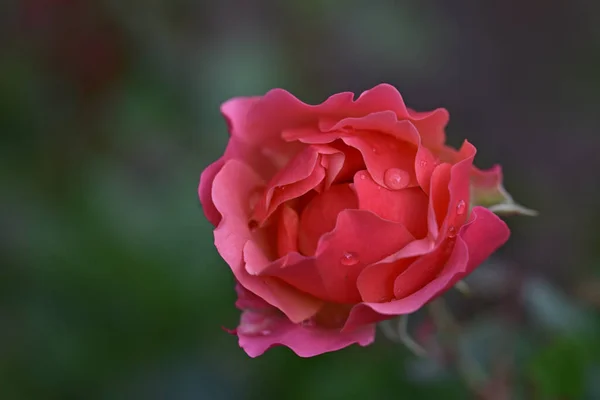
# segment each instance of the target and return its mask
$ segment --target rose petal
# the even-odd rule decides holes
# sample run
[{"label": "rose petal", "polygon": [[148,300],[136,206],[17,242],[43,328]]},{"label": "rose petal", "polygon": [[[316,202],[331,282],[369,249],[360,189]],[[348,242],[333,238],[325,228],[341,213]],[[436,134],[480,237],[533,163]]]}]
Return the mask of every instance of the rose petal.
[{"label": "rose petal", "polygon": [[375,183],[369,174],[365,171],[359,171],[354,178],[354,185],[358,199],[360,209],[372,211],[379,216],[384,219],[403,224],[416,239],[424,238],[428,232],[427,221],[428,199],[424,192],[418,187],[414,187],[401,190],[389,190]]},{"label": "rose petal", "polygon": [[379,263],[368,266],[361,272],[357,279],[357,287],[360,293],[362,301],[367,302],[387,302],[394,299],[394,282],[398,276],[412,264],[415,258],[405,258],[388,263]]},{"label": "rose petal", "polygon": [[362,303],[358,304],[352,309],[344,327],[343,331],[347,329],[352,330],[361,325],[373,323],[388,319],[394,316],[412,313],[420,308],[436,296],[445,290],[455,276],[460,272],[466,270],[468,259],[468,253],[467,248],[462,239],[457,239],[455,244],[453,253],[447,261],[442,271],[439,276],[431,281],[421,289],[410,295],[399,300],[383,303]]},{"label": "rose petal", "polygon": [[[262,354],[267,350],[275,346],[282,345],[289,348],[300,357],[311,357],[321,354],[338,350],[356,343],[365,347],[374,341],[375,333],[375,325],[365,325],[350,331],[340,332],[340,330],[315,327],[305,327],[291,322],[283,317],[258,315],[252,321],[259,326],[244,329],[242,324],[238,330],[239,344],[250,357],[256,357]],[[244,311],[244,314],[253,313],[252,311]]]},{"label": "rose petal", "polygon": [[434,298],[443,293],[471,272],[496,250],[506,242],[510,233],[505,223],[488,210],[482,207],[477,207],[472,210],[469,222],[460,229],[452,252],[439,276],[419,290],[399,300],[386,303],[365,303],[357,304],[351,311],[344,329],[353,329],[357,326],[378,322],[397,315],[409,314],[419,309]]},{"label": "rose petal", "polygon": [[415,168],[416,178],[421,189],[428,195],[430,195],[430,191],[431,177],[436,166],[436,162],[435,158],[429,149],[422,145],[420,145],[417,151],[415,159]]},{"label": "rose petal", "polygon": [[355,343],[365,346],[373,342],[375,332],[374,325],[363,326],[351,332],[340,332],[339,328],[335,329],[328,329],[318,326],[306,326],[295,324],[263,300],[245,289],[238,283],[235,288],[238,296],[235,306],[242,310],[239,326],[234,331],[238,336],[240,346],[246,351],[249,356],[254,357],[261,355],[269,348],[280,345],[287,346],[300,356],[307,357],[313,356],[327,352],[334,351]]},{"label": "rose petal", "polygon": [[[398,140],[407,142],[416,146],[420,141],[419,133],[413,123],[408,120],[398,120],[397,115],[392,111],[378,111],[362,117],[348,117],[338,121],[327,119],[322,119],[319,124],[320,130],[325,133],[336,132],[342,132],[341,137],[348,136],[352,136],[353,131],[372,131],[380,133],[384,133],[397,139]],[[303,139],[308,141],[308,138]]]},{"label": "rose petal", "polygon": [[231,136],[224,155],[224,160],[237,159],[249,165],[265,179],[270,179],[276,171],[297,153],[300,147],[297,143],[286,143],[276,135],[265,139],[270,139],[265,141],[260,141],[253,128],[248,122],[248,114],[260,103],[261,97],[237,97],[224,102],[221,106],[221,112],[225,119]]},{"label": "rose petal", "polygon": [[449,119],[449,114],[447,110],[442,108],[439,108],[435,110],[427,112],[418,112],[409,110],[409,117],[417,128],[421,136],[423,145],[428,148],[435,148],[444,144],[446,140],[445,129]]},{"label": "rose petal", "polygon": [[462,159],[457,160],[456,164],[452,166],[450,173],[450,179],[448,185],[448,191],[449,195],[448,202],[448,207],[444,223],[441,227],[442,237],[449,235],[455,235],[457,229],[460,228],[468,217],[468,211],[470,183],[470,172],[472,168],[472,164],[476,151],[475,147],[466,140],[461,147],[460,152]]},{"label": "rose petal", "polygon": [[454,246],[454,240],[448,240],[442,243],[432,252],[419,258],[406,268],[394,281],[394,295],[396,299],[401,299],[417,291],[433,280],[434,281],[446,264]]},{"label": "rose petal", "polygon": [[439,230],[442,226],[447,214],[450,195],[448,188],[451,174],[452,165],[446,163],[442,163],[435,168],[432,174],[430,184],[429,208],[428,217],[428,229],[431,236],[435,241],[439,234]]},{"label": "rose petal", "polygon": [[295,210],[288,206],[283,206],[281,209],[281,214],[278,220],[278,231],[277,236],[278,252],[278,256],[281,257],[285,256],[289,252],[298,252],[298,239],[299,217]]},{"label": "rose petal", "polygon": [[257,205],[254,211],[253,218],[261,224],[265,222],[270,215],[284,202],[300,197],[318,186],[324,180],[326,173],[319,161],[320,154],[313,147],[306,147],[303,151],[299,153],[282,169],[277,174],[269,183],[263,197]]},{"label": "rose petal", "polygon": [[[354,147],[359,150],[362,154],[366,167],[374,181],[380,185],[392,189],[396,189],[415,186],[418,185],[415,174],[414,165],[417,148],[408,142],[400,141],[387,135],[370,132],[357,131],[353,136],[341,139],[348,145]],[[394,185],[390,180],[389,175],[391,171],[396,171],[403,176],[406,181],[399,186]]]},{"label": "rose petal", "polygon": [[342,168],[335,174],[334,183],[345,183],[353,180],[353,177],[356,171],[365,169],[364,161],[360,152],[355,148],[345,145],[343,142],[339,141],[331,144],[331,146],[339,151],[344,155]]},{"label": "rose petal", "polygon": [[265,276],[275,277],[293,286],[299,290],[321,299],[328,299],[328,291],[319,270],[315,257],[307,257],[295,252],[290,252],[285,256],[271,263],[263,269],[260,273]]},{"label": "rose petal", "polygon": [[[321,297],[325,300],[340,303],[354,303],[361,300],[359,291],[356,285],[356,280],[360,272],[368,265],[378,261],[410,243],[414,239],[403,225],[384,220],[369,211],[359,210],[345,210],[340,213],[334,230],[322,236],[319,242],[316,254],[318,272],[327,293],[327,297]],[[373,235],[377,235],[377,242],[373,243]]]},{"label": "rose petal", "polygon": [[206,218],[215,228],[219,223],[221,219],[221,216],[214,204],[211,196],[212,188],[215,177],[225,163],[225,162],[222,158],[208,166],[203,172],[202,172],[198,189],[198,193]]},{"label": "rose petal", "polygon": [[471,213],[469,224],[464,225],[460,232],[460,236],[468,248],[469,257],[467,266],[465,270],[460,272],[454,277],[452,285],[469,274],[507,241],[510,236],[510,231],[506,223],[491,211],[483,207],[474,207]]},{"label": "rose petal", "polygon": [[328,190],[314,197],[305,207],[300,217],[299,228],[299,248],[302,254],[309,255],[313,255],[316,251],[318,242],[322,235],[330,231],[335,227],[338,214],[343,210],[348,209],[356,209],[358,206],[358,201],[354,192],[351,188],[349,184],[339,184],[333,186]]},{"label": "rose petal", "polygon": [[242,139],[247,132],[246,128],[246,117],[250,109],[259,101],[260,97],[256,96],[257,97],[239,97],[233,98],[225,102],[221,106],[221,112],[227,122],[229,133],[233,136],[241,137]]},{"label": "rose petal", "polygon": [[[308,295],[299,292],[288,285],[275,279],[252,276],[245,270],[243,257],[245,245],[252,239],[252,235],[248,227],[249,211],[248,199],[253,190],[264,183],[260,177],[247,166],[236,160],[231,160],[226,162],[215,178],[212,189],[212,196],[216,209],[222,214],[222,220],[214,232],[215,240],[215,245],[219,253],[231,268],[238,282],[247,289],[282,311],[293,321],[301,321],[315,314],[322,302]],[[230,187],[235,187],[236,191],[231,191]]]}]

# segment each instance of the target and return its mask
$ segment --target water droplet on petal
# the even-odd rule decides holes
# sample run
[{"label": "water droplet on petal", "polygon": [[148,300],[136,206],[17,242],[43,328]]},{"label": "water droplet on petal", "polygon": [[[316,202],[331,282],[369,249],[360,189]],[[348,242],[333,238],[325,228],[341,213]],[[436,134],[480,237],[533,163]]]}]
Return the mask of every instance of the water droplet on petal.
[{"label": "water droplet on petal", "polygon": [[456,228],[454,226],[450,226],[448,229],[448,235],[451,239],[452,238],[456,236]]},{"label": "water droplet on petal", "polygon": [[378,152],[377,148],[375,147],[373,147],[372,150],[373,153],[377,154]]},{"label": "water droplet on petal", "polygon": [[428,163],[427,161],[423,160],[422,159],[419,163],[420,166],[422,167],[426,167]]},{"label": "water droplet on petal", "polygon": [[359,177],[360,177],[361,180],[365,180],[366,178],[366,173],[360,173]]},{"label": "water droplet on petal", "polygon": [[457,205],[457,209],[456,211],[457,215],[461,215],[465,213],[466,205],[465,201],[464,200],[460,200]]},{"label": "water droplet on petal", "polygon": [[260,330],[260,335],[265,336],[267,336],[271,334],[272,332],[269,330],[262,330],[261,332]]},{"label": "water droplet on petal", "polygon": [[356,254],[351,252],[345,252],[340,260],[341,265],[351,266],[356,265],[359,261],[359,260]]},{"label": "water droplet on petal", "polygon": [[384,176],[384,182],[389,189],[396,190],[403,189],[408,185],[409,181],[409,176],[407,172],[401,169],[397,168],[390,168],[385,171]]}]

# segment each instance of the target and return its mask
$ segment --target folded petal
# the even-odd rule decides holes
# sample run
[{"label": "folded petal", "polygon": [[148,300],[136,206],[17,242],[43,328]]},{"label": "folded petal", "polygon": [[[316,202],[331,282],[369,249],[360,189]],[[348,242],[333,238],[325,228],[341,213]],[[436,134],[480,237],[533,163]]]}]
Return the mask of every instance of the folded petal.
[{"label": "folded petal", "polygon": [[499,248],[506,243],[510,236],[510,231],[506,223],[502,220],[490,210],[478,206],[473,209],[471,213],[470,222],[464,225],[460,232],[460,236],[468,248],[468,264],[464,271],[460,271],[454,278],[454,283],[471,273],[477,267]]},{"label": "folded petal", "polygon": [[239,97],[233,98],[225,102],[221,106],[221,112],[227,122],[229,133],[233,136],[243,138],[248,132],[246,128],[246,118],[249,111],[258,101],[261,98],[257,96],[255,97]]},{"label": "folded petal", "polygon": [[352,329],[366,323],[373,323],[391,318],[392,316],[412,313],[436,297],[442,294],[470,273],[498,248],[506,242],[510,233],[505,223],[490,211],[482,207],[477,207],[472,210],[469,222],[460,229],[450,255],[438,276],[419,290],[401,299],[385,303],[366,302],[356,305],[351,311],[344,329]]},{"label": "folded petal", "polygon": [[420,187],[413,187],[400,190],[389,190],[375,183],[367,171],[359,171],[354,178],[354,185],[360,209],[372,211],[374,213],[384,219],[403,224],[415,238],[422,238],[427,236],[428,230],[427,224],[428,198]]},{"label": "folded petal", "polygon": [[428,230],[430,235],[433,240],[437,240],[439,235],[439,231],[443,224],[447,214],[449,201],[450,201],[450,193],[448,187],[450,180],[452,165],[447,163],[443,163],[436,166],[431,176],[430,184],[430,188],[428,220]]},{"label": "folded petal", "polygon": [[470,195],[470,176],[473,160],[476,153],[475,147],[466,140],[461,147],[459,154],[460,156],[452,167],[450,173],[450,177],[448,185],[448,193],[449,193],[447,210],[443,225],[441,225],[441,231],[442,237],[455,235],[457,230],[463,225],[468,216],[468,207]]},{"label": "folded petal", "polygon": [[299,152],[291,161],[272,178],[268,185],[264,195],[258,203],[253,214],[253,219],[262,224],[279,206],[285,202],[299,197],[307,193],[321,184],[327,173],[320,162],[320,155],[315,148],[310,147],[306,147],[303,151]]},{"label": "folded petal", "polygon": [[325,353],[335,351],[356,343],[362,346],[366,346],[374,342],[375,332],[375,324],[361,326],[341,333],[339,329],[330,329],[313,326],[304,326],[300,324],[294,324],[283,316],[266,315],[250,311],[244,311],[242,322],[237,330],[240,345],[250,357],[257,357],[270,348],[282,345],[289,348],[300,357],[311,357]]},{"label": "folded petal", "polygon": [[397,190],[418,185],[415,174],[414,165],[417,147],[407,142],[400,141],[391,136],[379,133],[367,131],[356,131],[353,136],[341,138],[346,144],[355,148],[361,152],[367,169],[373,180],[378,184],[393,190]]},{"label": "folded petal", "polygon": [[212,188],[215,177],[224,165],[225,161],[221,158],[209,166],[202,172],[198,189],[198,193],[206,218],[215,228],[219,223],[221,219],[221,216],[214,204],[212,198]]},{"label": "folded petal", "polygon": [[327,297],[322,298],[328,301],[342,303],[355,303],[361,301],[360,294],[356,285],[356,279],[364,267],[376,262],[397,251],[415,239],[403,225],[382,219],[371,212],[362,210],[344,210],[338,216],[337,222],[334,230],[324,235],[319,242],[316,254],[317,269],[321,280],[327,292]]},{"label": "folded petal", "polygon": [[295,210],[288,206],[284,205],[281,209],[280,216],[278,220],[277,243],[278,256],[282,257],[291,252],[298,252],[298,239],[299,217]]},{"label": "folded petal", "polygon": [[[274,278],[253,276],[245,270],[244,249],[251,240],[253,236],[248,225],[250,211],[249,200],[250,194],[259,186],[264,184],[261,178],[247,166],[236,160],[230,160],[224,165],[215,178],[212,189],[212,197],[216,208],[222,216],[219,226],[214,230],[215,245],[219,253],[231,268],[238,282],[244,287],[283,312],[293,321],[301,321],[315,314],[322,302],[306,294],[299,292],[290,286]],[[253,253],[257,257],[267,257],[258,250]],[[265,263],[264,259],[256,262]],[[235,192],[229,189],[235,187]]]},{"label": "folded petal", "polygon": [[438,277],[427,284],[419,290],[401,299],[383,303],[376,303],[368,302],[357,304],[351,311],[343,330],[347,329],[352,330],[356,327],[365,324],[373,323],[388,319],[398,315],[409,314],[421,308],[428,302],[448,288],[452,282],[454,277],[466,270],[468,261],[468,252],[467,247],[461,239],[457,238],[452,253],[446,262]]},{"label": "folded petal", "polygon": [[320,238],[324,234],[334,229],[338,214],[345,209],[356,209],[358,206],[358,201],[356,195],[349,184],[339,184],[333,186],[329,189],[315,196],[304,208],[300,217],[299,228],[299,248],[302,254],[311,256],[315,253]]}]

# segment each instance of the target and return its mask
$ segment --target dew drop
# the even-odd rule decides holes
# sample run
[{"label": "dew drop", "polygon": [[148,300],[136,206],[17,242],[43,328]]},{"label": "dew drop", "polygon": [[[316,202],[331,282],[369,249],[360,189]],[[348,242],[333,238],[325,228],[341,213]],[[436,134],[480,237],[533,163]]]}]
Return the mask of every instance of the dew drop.
[{"label": "dew drop", "polygon": [[359,260],[356,254],[351,252],[345,252],[341,258],[340,261],[341,264],[347,266],[351,266],[356,265],[359,261]]},{"label": "dew drop", "polygon": [[466,205],[465,201],[464,200],[460,200],[457,205],[456,210],[457,215],[462,215],[465,213]]},{"label": "dew drop", "polygon": [[377,154],[378,152],[377,148],[375,147],[373,147],[372,150],[373,153]]},{"label": "dew drop", "polygon": [[265,330],[267,329],[260,331],[260,335],[264,336],[268,336],[269,335],[272,333],[270,330]]},{"label": "dew drop", "polygon": [[384,176],[384,182],[389,189],[396,190],[403,189],[408,185],[409,181],[409,177],[407,172],[401,169],[397,168],[390,168],[385,171]]},{"label": "dew drop", "polygon": [[365,180],[366,179],[366,175],[365,173],[361,173],[359,176],[361,180]]},{"label": "dew drop", "polygon": [[448,235],[451,239],[452,238],[456,236],[456,228],[454,226],[450,226],[448,229]]},{"label": "dew drop", "polygon": [[420,166],[422,167],[426,167],[428,163],[427,161],[423,160],[422,159],[419,163]]}]

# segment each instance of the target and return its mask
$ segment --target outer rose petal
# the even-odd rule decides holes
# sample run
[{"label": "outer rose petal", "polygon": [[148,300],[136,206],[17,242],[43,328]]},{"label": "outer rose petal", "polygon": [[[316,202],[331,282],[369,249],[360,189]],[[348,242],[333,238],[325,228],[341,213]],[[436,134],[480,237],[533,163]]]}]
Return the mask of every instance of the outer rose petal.
[{"label": "outer rose petal", "polygon": [[[223,217],[219,225],[214,231],[215,245],[219,253],[228,264],[240,284],[286,314],[292,321],[299,322],[314,315],[321,306],[322,302],[308,295],[301,293],[284,283],[272,278],[258,277],[250,275],[244,267],[244,248],[252,244],[252,236],[248,227],[249,215],[249,196],[256,187],[264,184],[260,177],[245,165],[236,160],[229,160],[222,168],[215,178],[212,189],[212,197],[216,208]],[[235,187],[236,191],[231,191],[230,187]],[[260,253],[256,255],[265,257]]]},{"label": "outer rose petal", "polygon": [[382,84],[364,92],[358,99],[377,107],[376,111],[391,110],[395,112],[399,119],[410,119],[418,129],[424,143],[428,148],[445,142],[445,136],[444,129],[448,121],[449,117],[448,113],[445,109],[441,108],[428,112],[416,112],[407,108],[399,92],[392,85]]},{"label": "outer rose petal", "polygon": [[456,230],[462,226],[466,220],[468,212],[467,207],[470,195],[469,191],[470,187],[470,174],[474,157],[476,153],[475,147],[466,140],[461,147],[460,154],[464,157],[458,160],[452,167],[448,187],[449,194],[448,207],[445,220],[441,230],[443,234],[453,236]]},{"label": "outer rose petal", "polygon": [[510,234],[509,230],[505,223],[490,211],[482,207],[475,207],[472,211],[469,223],[463,225],[457,236],[453,252],[438,277],[416,292],[402,299],[385,303],[362,303],[355,306],[350,313],[349,317],[343,330],[351,330],[358,326],[381,321],[399,315],[408,314],[417,310],[434,298],[442,294],[458,281],[470,273],[493,252],[507,241]]},{"label": "outer rose petal", "polygon": [[[305,327],[299,324],[294,324],[283,316],[264,316],[257,313],[259,318],[270,318],[271,320],[263,325],[265,334],[245,334],[238,329],[239,344],[250,357],[256,357],[262,354],[271,347],[282,345],[289,348],[300,357],[311,357],[344,348],[352,344],[357,343],[362,346],[366,346],[374,342],[375,332],[375,324],[370,324],[361,326],[347,332],[341,332],[337,329],[327,329],[316,327]],[[254,313],[251,311],[244,311],[244,313]]]},{"label": "outer rose petal", "polygon": [[309,105],[301,101],[285,90],[279,89],[274,89],[268,92],[255,103],[247,113],[245,137],[252,138],[253,143],[271,143],[274,139],[281,140],[280,133],[284,130],[313,124],[324,118],[334,121],[332,125],[341,119],[355,117],[363,117],[369,114],[384,111],[393,111],[399,120],[410,120],[418,127],[425,143],[436,143],[444,141],[443,129],[448,121],[448,114],[446,110],[440,108],[430,112],[417,112],[407,109],[400,94],[393,86],[386,84],[381,84],[364,92],[355,101],[353,93],[347,92],[336,94],[330,97],[323,103],[316,105]]},{"label": "outer rose petal", "polygon": [[243,311],[239,326],[232,333],[237,334],[240,346],[252,357],[259,356],[269,348],[280,345],[286,346],[293,350],[296,354],[302,357],[310,357],[343,348],[355,343],[365,346],[373,343],[375,332],[375,325],[362,326],[351,332],[340,333],[338,329],[327,329],[314,326],[305,326],[294,324],[277,310],[260,298],[245,289],[238,283],[236,290],[238,297],[235,305]]},{"label": "outer rose petal", "polygon": [[[514,201],[510,194],[504,188],[502,182],[502,169],[498,164],[487,170],[481,170],[473,166],[471,170],[471,207],[480,205],[488,208],[494,212],[500,214],[515,214],[533,216],[538,215],[537,211],[529,209],[520,205]],[[442,159],[453,163],[464,157],[464,147],[458,151],[448,146],[442,144],[436,148],[436,154]]]},{"label": "outer rose petal", "polygon": [[215,228],[221,220],[221,216],[214,204],[212,198],[212,188],[215,177],[225,163],[223,157],[209,166],[202,172],[198,189],[198,193],[206,218]]},{"label": "outer rose petal", "polygon": [[226,120],[230,134],[239,137],[243,138],[247,131],[245,129],[246,117],[250,109],[256,104],[260,97],[256,96],[257,97],[239,97],[233,98],[225,102],[221,106],[221,112]]},{"label": "outer rose petal", "polygon": [[471,223],[465,225],[460,234],[460,238],[466,243],[469,253],[469,261],[466,270],[454,278],[456,282],[472,272],[478,266],[509,239],[510,235],[510,231],[506,223],[488,209],[481,207],[475,207],[472,211]]}]

